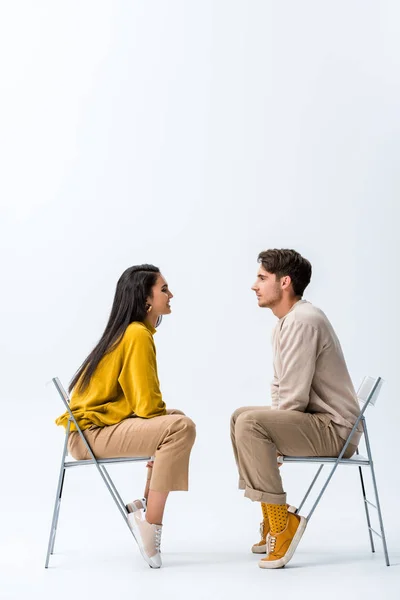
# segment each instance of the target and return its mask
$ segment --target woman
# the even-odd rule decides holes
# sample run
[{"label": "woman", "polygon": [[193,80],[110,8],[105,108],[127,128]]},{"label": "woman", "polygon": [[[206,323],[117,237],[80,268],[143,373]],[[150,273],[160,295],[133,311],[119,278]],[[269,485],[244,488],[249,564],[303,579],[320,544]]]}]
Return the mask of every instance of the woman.
[{"label": "woman", "polygon": [[[141,265],[128,268],[119,279],[109,320],[101,339],[83,363],[72,380],[69,389],[72,394],[70,407],[92,450],[97,458],[133,456],[154,456],[154,462],[148,463],[148,475],[144,498],[127,505],[128,521],[144,558],[151,567],[161,568],[160,545],[163,514],[169,491],[188,490],[188,469],[190,453],[195,439],[195,424],[180,411],[166,409],[160,390],[157,372],[156,353],[153,336],[163,316],[171,312],[170,301],[173,296],[158,268],[152,265]],[[89,458],[89,454],[75,426],[71,424],[68,446],[70,454],[78,460]],[[67,412],[56,420],[57,424],[66,427],[69,417]]]}]

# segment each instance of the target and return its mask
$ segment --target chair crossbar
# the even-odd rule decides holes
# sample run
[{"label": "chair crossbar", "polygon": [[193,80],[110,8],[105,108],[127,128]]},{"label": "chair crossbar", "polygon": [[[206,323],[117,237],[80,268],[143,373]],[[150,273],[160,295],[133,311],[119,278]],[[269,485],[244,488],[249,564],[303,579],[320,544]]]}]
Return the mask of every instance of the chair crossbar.
[{"label": "chair crossbar", "polygon": [[382,535],[376,531],[371,527],[369,527],[369,530],[377,536],[382,539]]},{"label": "chair crossbar", "polygon": [[146,462],[150,461],[154,457],[124,457],[122,458],[118,458],[98,459],[95,461],[92,459],[72,461],[68,461],[64,462],[65,468],[85,466],[98,464],[100,465],[115,464],[135,462]]},{"label": "chair crossbar", "polygon": [[285,463],[327,463],[334,464],[336,463],[344,465],[355,466],[369,466],[369,462],[368,458],[360,456],[353,457],[349,459],[340,459],[339,461],[337,457],[296,457],[284,456],[281,460]]}]

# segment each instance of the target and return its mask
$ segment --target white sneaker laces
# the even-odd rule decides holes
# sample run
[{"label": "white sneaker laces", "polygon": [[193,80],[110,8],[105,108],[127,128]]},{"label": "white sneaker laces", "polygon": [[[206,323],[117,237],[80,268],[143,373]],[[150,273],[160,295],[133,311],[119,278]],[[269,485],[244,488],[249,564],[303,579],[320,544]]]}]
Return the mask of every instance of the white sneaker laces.
[{"label": "white sneaker laces", "polygon": [[159,553],[160,551],[161,538],[162,528],[156,528],[155,531],[155,547],[157,552]]}]

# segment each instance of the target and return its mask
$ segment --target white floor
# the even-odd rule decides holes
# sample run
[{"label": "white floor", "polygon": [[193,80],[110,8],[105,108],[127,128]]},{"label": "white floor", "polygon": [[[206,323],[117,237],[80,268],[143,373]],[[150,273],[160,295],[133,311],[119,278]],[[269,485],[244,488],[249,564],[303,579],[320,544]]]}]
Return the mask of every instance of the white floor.
[{"label": "white floor", "polygon": [[[0,551],[0,599],[11,599],[111,599],[127,598],[198,599],[243,599],[250,595],[266,598],[293,596],[297,599],[350,600],[367,599],[400,600],[400,524],[391,481],[384,476],[386,461],[378,457],[377,463],[391,564],[389,568],[385,566],[380,539],[376,540],[377,553],[373,555],[370,551],[357,473],[345,468],[333,479],[330,488],[314,515],[290,564],[284,569],[272,571],[260,570],[249,548],[258,537],[259,507],[242,497],[242,493],[235,489],[235,475],[228,443],[216,460],[201,437],[193,457],[191,492],[171,494],[165,517],[162,548],[164,567],[158,571],[152,570],[143,562],[134,540],[94,469],[90,467],[67,473],[55,552],[48,570],[43,569],[62,440],[55,428],[50,428],[40,436],[33,436],[29,465],[26,450],[16,446],[3,462],[3,481],[9,482],[0,495],[1,511]],[[110,472],[124,497],[140,496],[144,469],[142,465],[115,466]],[[289,500],[294,503],[310,478],[313,468],[285,465],[285,485],[290,494]],[[45,447],[55,450],[43,461]]]},{"label": "white floor", "polygon": [[[337,531],[343,541],[342,550],[337,542],[333,547],[326,538],[317,540],[315,529],[303,543],[289,565],[282,570],[270,571],[257,568],[257,558],[248,552],[248,539],[232,541],[234,536],[222,528],[218,537],[199,543],[199,529],[192,523],[187,529],[187,540],[178,546],[171,533],[167,535],[163,548],[164,567],[158,571],[152,570],[144,563],[127,531],[117,526],[109,530],[106,522],[101,528],[99,521],[93,520],[86,528],[81,530],[79,537],[72,534],[72,523],[61,523],[59,543],[49,569],[43,569],[45,542],[43,535],[28,541],[21,526],[21,537],[2,554],[1,598],[40,598],[79,599],[89,597],[102,599],[143,596],[162,599],[245,598],[251,594],[272,598],[275,591],[281,598],[293,593],[297,599],[370,599],[378,597],[387,600],[400,598],[400,552],[392,553],[393,566],[386,568],[380,551],[375,556],[369,555],[367,545],[350,543],[344,532]],[[225,522],[227,528],[233,525]]]}]

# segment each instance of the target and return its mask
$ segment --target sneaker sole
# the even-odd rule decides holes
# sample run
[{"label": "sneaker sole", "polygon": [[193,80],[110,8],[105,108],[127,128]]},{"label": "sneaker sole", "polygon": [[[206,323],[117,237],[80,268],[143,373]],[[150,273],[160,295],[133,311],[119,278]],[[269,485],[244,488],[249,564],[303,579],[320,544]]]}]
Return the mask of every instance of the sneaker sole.
[{"label": "sneaker sole", "polygon": [[[257,554],[266,554],[267,548],[266,544],[262,545],[253,545],[251,549],[252,553]],[[297,510],[296,507],[289,505],[288,508],[288,512],[295,514]]]},{"label": "sneaker sole", "polygon": [[252,553],[257,554],[265,554],[266,552],[266,544],[258,546],[253,546],[251,549]]},{"label": "sneaker sole", "polygon": [[263,560],[258,563],[260,568],[271,569],[284,567],[291,559],[300,541],[305,530],[307,525],[307,521],[305,517],[299,516],[300,522],[295,535],[286,553],[281,559],[273,561],[267,561]]},{"label": "sneaker sole", "polygon": [[[128,523],[130,527],[132,533],[135,540],[138,545],[141,554],[144,559],[151,568],[157,569],[161,567],[161,564],[159,565],[154,562],[151,557],[148,556],[145,551],[142,543],[140,533],[138,530],[136,523],[133,519],[131,521],[129,518],[130,515],[128,515]],[[129,513],[132,514],[134,513]]]}]

